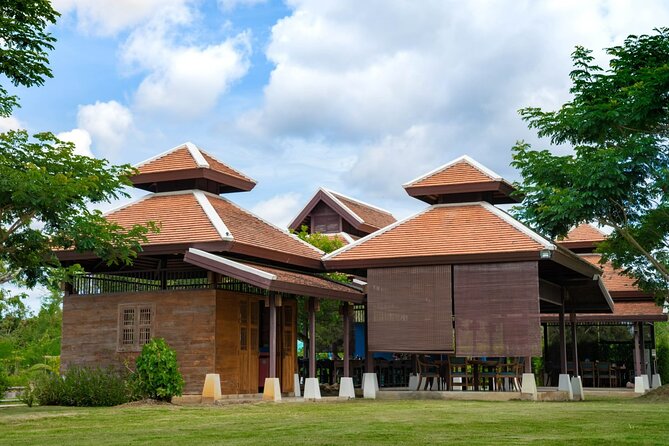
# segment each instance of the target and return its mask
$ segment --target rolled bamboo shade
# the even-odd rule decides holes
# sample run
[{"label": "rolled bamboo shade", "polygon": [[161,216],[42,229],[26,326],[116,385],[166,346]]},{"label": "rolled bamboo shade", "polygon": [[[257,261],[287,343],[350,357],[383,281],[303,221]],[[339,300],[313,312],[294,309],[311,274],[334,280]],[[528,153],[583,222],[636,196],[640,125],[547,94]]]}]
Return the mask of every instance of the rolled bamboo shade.
[{"label": "rolled bamboo shade", "polygon": [[370,351],[388,352],[453,352],[453,346],[451,266],[447,265],[368,269],[368,321],[369,347]]},{"label": "rolled bamboo shade", "polygon": [[537,262],[513,262],[502,263],[455,265],[453,274],[454,288],[456,347],[456,355],[461,356],[524,357],[541,355],[541,333],[539,309],[539,286]]}]

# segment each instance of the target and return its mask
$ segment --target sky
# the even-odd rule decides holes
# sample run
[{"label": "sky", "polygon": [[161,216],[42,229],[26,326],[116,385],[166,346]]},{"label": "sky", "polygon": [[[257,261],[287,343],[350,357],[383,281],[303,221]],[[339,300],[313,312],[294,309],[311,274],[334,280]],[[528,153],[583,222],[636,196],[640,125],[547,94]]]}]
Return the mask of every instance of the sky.
[{"label": "sky", "polygon": [[[520,0],[397,0],[53,0],[53,5],[63,15],[51,31],[58,40],[50,57],[54,77],[38,88],[9,88],[21,97],[22,106],[9,118],[0,118],[0,131],[20,127],[32,132],[51,131],[76,144],[79,153],[106,158],[115,163],[136,163],[188,141],[259,181],[254,191],[230,195],[231,200],[284,227],[322,186],[390,210],[399,219],[426,206],[406,195],[400,185],[465,153],[510,180],[521,179],[509,165],[514,142],[525,139],[536,148],[551,148],[521,121],[517,110],[528,105],[554,110],[569,99],[570,55],[577,44],[592,49],[601,67],[608,63],[603,48],[622,43],[626,35],[647,33],[669,22],[669,3],[665,0],[524,1]],[[556,152],[568,152],[570,147],[556,147]]]}]

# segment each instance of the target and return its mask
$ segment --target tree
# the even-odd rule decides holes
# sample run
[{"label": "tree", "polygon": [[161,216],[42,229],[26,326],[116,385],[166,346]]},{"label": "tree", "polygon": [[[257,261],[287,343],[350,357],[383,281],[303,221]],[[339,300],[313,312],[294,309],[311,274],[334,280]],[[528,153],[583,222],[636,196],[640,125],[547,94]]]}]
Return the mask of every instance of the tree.
[{"label": "tree", "polygon": [[595,222],[613,229],[612,234],[598,248],[605,261],[609,260],[633,277],[644,290],[655,293],[659,301],[665,300],[669,283],[669,204],[666,193],[669,186],[669,28],[660,28],[653,35],[628,36],[622,45],[605,49],[610,58],[606,71],[595,64],[590,50],[578,46],[572,55],[574,69],[571,73],[573,99],[556,111],[544,111],[538,108],[523,108],[519,113],[540,136],[549,138],[553,145],[567,144],[573,146],[573,155],[555,155],[548,150],[533,150],[529,144],[520,140],[513,148],[513,166],[519,169],[524,181],[517,187],[524,198],[518,212],[520,218],[540,231],[554,238],[566,235],[570,228],[582,222]]},{"label": "tree", "polygon": [[[42,85],[46,78],[52,77],[52,72],[48,65],[48,51],[53,50],[55,38],[45,30],[51,24],[55,24],[60,14],[53,9],[49,0],[3,0],[0,5],[0,72],[8,78],[13,85],[29,87]],[[14,107],[19,107],[18,97],[10,94],[6,88],[0,84],[0,117],[6,117],[10,115]]]},{"label": "tree", "polygon": [[[338,300],[324,299],[320,303],[319,311],[316,314],[316,349],[321,352],[325,351],[332,352],[336,355],[343,345],[343,324],[339,309],[341,304]],[[310,234],[306,226],[302,226],[299,232],[295,233],[298,237],[327,253],[331,252],[345,245],[339,238],[329,236],[319,233]],[[298,315],[298,336],[305,342],[308,338],[308,316],[307,311],[300,311]],[[347,274],[338,273],[327,273],[325,277],[345,283],[349,282]],[[299,303],[305,309],[307,305],[306,299],[301,298]]]},{"label": "tree", "polygon": [[91,251],[109,263],[130,263],[150,230],[156,230],[155,225],[136,225],[131,228],[124,228],[105,219],[100,211],[88,209],[91,205],[129,196],[122,188],[130,184],[129,177],[135,170],[128,165],[112,166],[107,161],[74,154],[74,144],[60,141],[50,133],[37,134],[31,139],[25,131],[12,131],[0,135],[0,284],[13,280],[19,280],[29,286],[48,281],[49,276],[60,264],[54,253],[53,249],[73,249],[77,251]]}]

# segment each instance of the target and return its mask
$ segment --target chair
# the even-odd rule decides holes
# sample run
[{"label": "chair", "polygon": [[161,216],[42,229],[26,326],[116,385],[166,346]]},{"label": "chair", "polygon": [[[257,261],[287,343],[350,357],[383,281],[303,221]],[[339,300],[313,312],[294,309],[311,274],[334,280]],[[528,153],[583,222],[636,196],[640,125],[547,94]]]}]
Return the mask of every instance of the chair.
[{"label": "chair", "polygon": [[497,389],[505,389],[504,384],[506,380],[510,386],[509,390],[514,390],[520,391],[520,381],[522,374],[523,365],[515,357],[499,363],[497,368],[496,379]]},{"label": "chair", "polygon": [[[473,382],[473,374],[470,367],[468,367],[466,358],[462,357],[448,356],[447,385],[448,390],[453,390],[453,385],[458,385],[465,388],[471,387]],[[462,381],[459,383],[454,382],[454,378],[458,378]]]},{"label": "chair", "polygon": [[416,359],[417,363],[417,367],[419,378],[418,384],[416,390],[420,390],[420,387],[423,379],[425,379],[425,385],[424,390],[427,390],[428,383],[433,383],[435,377],[437,381],[438,390],[441,390],[441,379],[439,371],[439,365],[432,362],[428,362],[425,355],[419,355]]},{"label": "chair", "polygon": [[485,390],[486,386],[489,390],[495,391],[496,387],[495,383],[497,374],[497,368],[500,361],[497,359],[492,359],[491,359],[480,362],[480,370],[478,375],[480,383],[478,383],[479,387]]},{"label": "chair", "polygon": [[598,384],[601,388],[602,384],[602,380],[608,380],[609,384],[609,387],[613,387],[615,382],[615,386],[617,386],[617,375],[609,362],[597,362],[597,370]]},{"label": "chair", "polygon": [[596,387],[595,380],[596,372],[594,363],[590,361],[580,362],[580,370],[582,380],[585,387],[586,380],[590,380],[591,386]]}]

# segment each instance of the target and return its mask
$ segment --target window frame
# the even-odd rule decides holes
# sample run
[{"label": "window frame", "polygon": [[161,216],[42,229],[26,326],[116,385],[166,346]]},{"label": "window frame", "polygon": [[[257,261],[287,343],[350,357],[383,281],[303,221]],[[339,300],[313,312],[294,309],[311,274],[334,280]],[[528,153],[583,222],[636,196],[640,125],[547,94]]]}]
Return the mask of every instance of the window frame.
[{"label": "window frame", "polygon": [[[141,351],[143,345],[149,342],[155,335],[155,304],[149,303],[141,303],[137,304],[118,304],[117,334],[117,352],[132,352]],[[132,324],[125,324],[126,320],[126,310],[133,309],[133,317]],[[125,333],[128,329],[132,330],[132,343],[124,343]],[[149,312],[149,323],[142,323],[141,316],[147,309]],[[144,330],[148,329],[148,337],[143,336]]]}]

